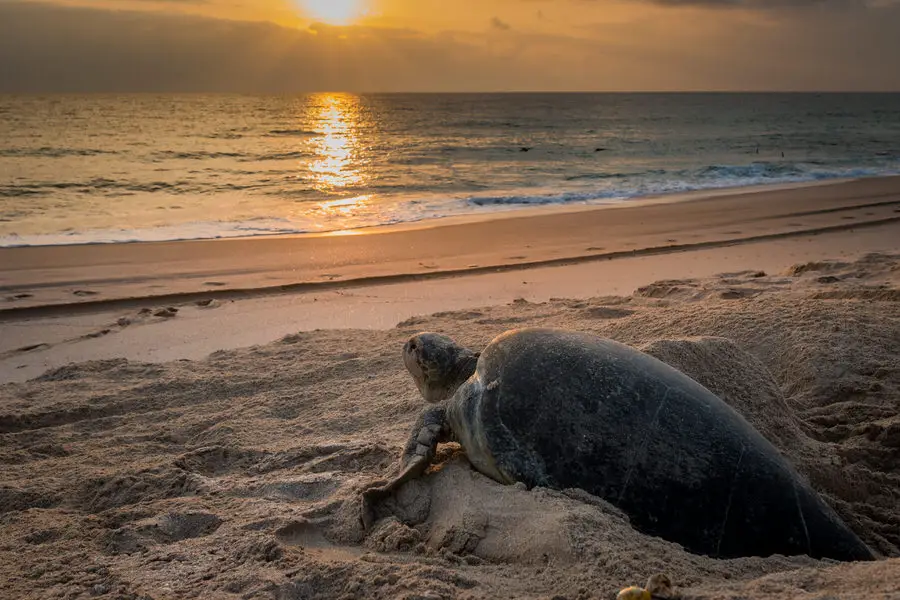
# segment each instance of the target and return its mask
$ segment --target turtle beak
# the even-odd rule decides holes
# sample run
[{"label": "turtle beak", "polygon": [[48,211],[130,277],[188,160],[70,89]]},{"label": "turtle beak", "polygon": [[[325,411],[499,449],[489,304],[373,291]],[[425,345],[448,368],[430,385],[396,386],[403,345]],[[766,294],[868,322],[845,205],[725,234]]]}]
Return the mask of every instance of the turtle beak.
[{"label": "turtle beak", "polygon": [[448,395],[448,391],[445,385],[440,385],[432,381],[428,381],[427,373],[423,369],[420,355],[421,349],[421,341],[417,337],[413,337],[405,344],[403,352],[404,363],[426,403],[435,404],[442,402]]},{"label": "turtle beak", "polygon": [[467,373],[460,379],[459,367],[464,354],[469,355],[473,354],[444,335],[426,332],[415,335],[406,342],[403,349],[404,364],[414,380],[418,389],[427,403],[434,404],[443,402],[452,396],[457,388],[472,373]]}]

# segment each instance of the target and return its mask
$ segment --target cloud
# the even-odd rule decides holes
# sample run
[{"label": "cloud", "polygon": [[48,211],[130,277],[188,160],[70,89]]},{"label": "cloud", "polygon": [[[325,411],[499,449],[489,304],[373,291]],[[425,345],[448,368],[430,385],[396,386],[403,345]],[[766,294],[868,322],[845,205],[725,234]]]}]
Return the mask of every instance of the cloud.
[{"label": "cloud", "polygon": [[836,6],[841,5],[864,5],[864,1],[858,0],[649,0],[657,4],[668,6],[699,6],[711,8],[741,8],[770,9],[784,7],[806,7],[821,6],[831,4]]},{"label": "cloud", "polygon": [[[699,7],[715,9],[748,9],[771,10],[786,8],[792,9],[803,8],[824,8],[828,10],[842,10],[848,8],[876,9],[900,5],[900,0],[629,0],[635,3],[655,4],[666,7]],[[569,5],[586,4],[598,5],[608,0],[565,0]],[[560,4],[560,0],[526,0],[536,4]]]},{"label": "cloud", "polygon": [[316,25],[306,30],[271,23],[216,19],[173,12],[92,9],[0,0],[0,92],[211,92],[284,93],[343,90],[358,91],[649,90],[717,89],[722,90],[798,90],[853,89],[900,90],[900,7],[846,14],[816,11],[753,19],[734,11],[695,12],[682,17],[662,9],[641,12],[641,18],[627,23],[585,24],[557,34],[509,28],[502,35],[486,36],[482,31],[425,33],[411,29]]},{"label": "cloud", "polygon": [[223,20],[187,15],[78,8],[36,3],[0,2],[0,92],[247,92],[282,93],[325,90],[404,91],[479,89],[495,86],[498,75],[505,73],[508,86],[522,85],[526,80],[515,75],[520,69],[484,52],[476,45],[452,35],[426,36],[411,30],[317,25],[310,29],[287,28],[270,23]]},{"label": "cloud", "polygon": [[490,22],[492,28],[498,30],[503,31],[507,31],[511,29],[511,26],[497,17],[493,17]]}]

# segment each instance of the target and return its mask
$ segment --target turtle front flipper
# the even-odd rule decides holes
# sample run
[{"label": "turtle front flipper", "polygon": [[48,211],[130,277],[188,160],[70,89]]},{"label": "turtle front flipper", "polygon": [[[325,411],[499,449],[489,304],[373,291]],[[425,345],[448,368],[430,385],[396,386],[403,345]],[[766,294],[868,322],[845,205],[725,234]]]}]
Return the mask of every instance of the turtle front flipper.
[{"label": "turtle front flipper", "polygon": [[367,531],[375,521],[375,506],[393,493],[403,484],[424,474],[434,457],[438,443],[450,440],[450,430],[443,407],[435,407],[424,411],[419,418],[404,449],[399,473],[386,484],[365,490],[362,495],[362,522]]}]

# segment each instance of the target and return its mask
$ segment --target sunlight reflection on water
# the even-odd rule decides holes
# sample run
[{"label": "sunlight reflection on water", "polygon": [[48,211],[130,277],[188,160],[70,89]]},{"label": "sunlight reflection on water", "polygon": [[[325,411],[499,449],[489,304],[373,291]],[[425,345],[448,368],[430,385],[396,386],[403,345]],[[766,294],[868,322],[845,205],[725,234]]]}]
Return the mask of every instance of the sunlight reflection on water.
[{"label": "sunlight reflection on water", "polygon": [[[344,188],[366,184],[365,179],[358,167],[357,157],[360,153],[360,141],[357,132],[360,125],[360,112],[359,99],[355,96],[339,94],[322,94],[309,105],[311,120],[317,124],[316,131],[322,134],[317,140],[315,150],[316,158],[308,167],[313,176],[316,189],[326,192],[336,192]],[[330,203],[322,203],[323,209]]]},{"label": "sunlight reflection on water", "polygon": [[319,204],[319,208],[324,212],[333,216],[349,216],[371,203],[371,196],[367,195],[356,196],[356,197],[327,201]]}]

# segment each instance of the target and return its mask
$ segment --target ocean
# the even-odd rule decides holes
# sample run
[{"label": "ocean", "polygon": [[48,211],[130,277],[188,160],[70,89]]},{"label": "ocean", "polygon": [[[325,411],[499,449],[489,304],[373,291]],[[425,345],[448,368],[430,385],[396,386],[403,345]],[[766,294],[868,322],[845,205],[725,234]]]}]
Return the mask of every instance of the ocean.
[{"label": "ocean", "polygon": [[324,94],[261,97],[224,95],[0,96],[0,246],[152,241],[327,232],[448,216],[540,206],[625,202],[644,196],[704,189],[900,174],[900,94],[772,94],[460,94],[382,95]]}]

